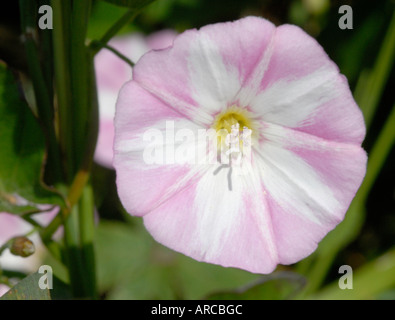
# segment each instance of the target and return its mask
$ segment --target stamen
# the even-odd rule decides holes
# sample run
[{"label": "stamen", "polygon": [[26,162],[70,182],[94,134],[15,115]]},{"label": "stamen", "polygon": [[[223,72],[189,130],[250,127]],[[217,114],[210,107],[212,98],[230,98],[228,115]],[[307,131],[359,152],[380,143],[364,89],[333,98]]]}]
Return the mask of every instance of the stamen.
[{"label": "stamen", "polygon": [[228,181],[228,187],[231,192],[232,188],[232,174],[234,166],[240,166],[242,161],[247,158],[250,158],[251,149],[251,141],[253,122],[247,110],[236,106],[232,106],[217,116],[214,122],[214,127],[217,133],[217,147],[218,157],[220,160],[220,165],[213,173],[215,176],[222,168],[228,168],[229,170],[227,175]]}]

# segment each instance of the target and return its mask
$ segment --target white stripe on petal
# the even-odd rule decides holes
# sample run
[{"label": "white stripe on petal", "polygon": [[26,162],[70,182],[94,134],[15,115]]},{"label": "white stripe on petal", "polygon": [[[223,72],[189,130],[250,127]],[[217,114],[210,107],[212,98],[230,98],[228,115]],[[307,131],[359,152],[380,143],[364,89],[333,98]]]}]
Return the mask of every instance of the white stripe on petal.
[{"label": "white stripe on petal", "polygon": [[175,96],[162,91],[159,91],[147,86],[143,83],[139,83],[141,87],[167,105],[173,110],[179,113],[186,116],[195,123],[202,126],[206,127],[206,126],[211,124],[214,118],[208,114],[201,109],[190,105],[184,101],[180,100]]},{"label": "white stripe on petal", "polygon": [[223,240],[227,238],[227,234],[239,224],[238,216],[243,209],[242,194],[242,186],[236,178],[233,178],[233,192],[228,190],[229,184],[228,177],[229,169],[224,169],[216,172],[216,175],[212,169],[202,177],[197,186],[195,201],[196,211],[199,212],[197,230],[198,247],[202,250],[201,254],[205,259],[210,260],[217,255],[223,244]]},{"label": "white stripe on petal", "polygon": [[188,67],[190,83],[193,98],[198,104],[202,108],[212,114],[218,113],[225,108],[231,103],[241,86],[239,78],[239,74],[236,66],[226,65],[219,51],[215,42],[209,38],[207,34],[202,32],[191,44],[188,60]]},{"label": "white stripe on petal", "polygon": [[273,33],[271,40],[268,46],[263,53],[261,59],[255,68],[251,75],[243,85],[238,94],[237,98],[239,102],[240,106],[248,106],[254,100],[256,95],[258,94],[259,88],[263,79],[270,62],[274,49],[274,45],[275,33]]},{"label": "white stripe on petal", "polygon": [[323,67],[318,70],[300,79],[293,79],[277,81],[257,95],[252,101],[250,106],[257,115],[261,117],[264,121],[294,128],[304,126],[309,124],[310,119],[312,119],[316,110],[325,103],[337,97],[341,93],[338,93],[335,86],[338,76],[337,70],[332,67]]},{"label": "white stripe on petal", "polygon": [[333,194],[333,190],[327,185],[315,171],[315,169],[308,165],[304,160],[294,153],[284,148],[281,144],[281,139],[286,136],[284,129],[279,126],[269,126],[264,133],[266,140],[259,147],[255,147],[253,151],[261,157],[261,161],[257,161],[257,167],[260,172],[261,178],[266,189],[275,200],[282,205],[289,214],[296,214],[304,217],[315,223],[323,225],[341,219],[341,217],[334,216],[341,211],[341,205]]},{"label": "white stripe on petal", "polygon": [[[119,162],[121,158],[123,165],[132,169],[137,169],[142,174],[150,175],[158,171],[169,172],[183,168],[187,171],[182,175],[175,175],[172,184],[168,186],[157,198],[151,209],[152,211],[188,185],[192,180],[196,179],[202,175],[211,167],[212,160],[208,159],[206,141],[200,141],[199,131],[202,128],[185,118],[180,118],[172,120],[161,120],[148,127],[137,130],[126,139],[117,139],[115,146],[115,151]],[[182,139],[182,132],[190,133],[189,137]],[[186,153],[178,157],[178,153]]]},{"label": "white stripe on petal", "polygon": [[219,264],[226,267],[233,267],[242,268],[254,273],[269,273],[273,271],[279,260],[270,214],[258,176],[251,176],[252,170],[245,175],[239,175],[238,169],[232,172],[232,188],[229,190],[229,168],[224,168],[218,171],[212,168],[202,176],[194,180],[176,193],[159,207],[144,216],[144,224],[157,241],[189,256],[200,261]]},{"label": "white stripe on petal", "polygon": [[[229,168],[225,168],[218,170],[209,170],[200,180],[197,185],[194,206],[195,210],[199,213],[197,221],[196,249],[202,250],[200,254],[205,261],[213,260],[218,257],[223,249],[229,247],[229,243],[238,242],[231,237],[241,232],[247,223],[243,220],[248,216],[254,221],[256,228],[260,231],[256,235],[265,245],[265,250],[268,255],[267,259],[271,261],[278,261],[277,253],[270,219],[270,215],[262,192],[262,188],[255,173],[252,170],[248,163],[241,173],[241,168],[233,167],[231,173]],[[252,242],[250,246],[255,246]]]}]

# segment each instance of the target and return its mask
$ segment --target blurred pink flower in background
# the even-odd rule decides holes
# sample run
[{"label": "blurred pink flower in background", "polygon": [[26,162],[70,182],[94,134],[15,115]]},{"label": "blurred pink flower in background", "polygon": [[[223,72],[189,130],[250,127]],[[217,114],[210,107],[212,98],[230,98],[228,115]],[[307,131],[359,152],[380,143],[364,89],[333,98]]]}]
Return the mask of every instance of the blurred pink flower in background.
[{"label": "blurred pink flower in background", "polygon": [[[95,56],[95,66],[98,90],[99,108],[99,132],[97,144],[95,152],[95,161],[105,167],[112,168],[114,129],[113,121],[115,113],[115,106],[117,97],[120,89],[124,83],[131,79],[132,75],[132,69],[127,63],[118,57],[112,52],[104,48]],[[171,30],[163,30],[146,37],[142,34],[136,33],[115,38],[110,41],[109,45],[114,48],[135,63],[140,59],[140,57],[150,50],[157,50],[165,48],[171,45],[177,33]]]},{"label": "blurred pink flower in background", "polygon": [[[118,194],[125,208],[130,214],[143,217],[146,228],[158,242],[200,261],[240,268],[256,273],[271,273],[278,264],[292,264],[311,254],[316,248],[319,241],[342,220],[365,175],[367,156],[361,145],[365,135],[363,116],[352,96],[346,79],[315,40],[298,27],[290,25],[275,26],[263,18],[248,17],[234,22],[213,24],[197,30],[189,30],[178,36],[170,48],[145,54],[133,68],[133,79],[123,86],[117,99],[114,165],[117,175]],[[164,135],[167,122],[173,123],[175,132],[186,129],[196,132],[200,129],[228,130],[235,125],[252,129],[252,152],[250,161],[245,161],[239,166],[232,165],[225,167],[200,160],[182,163],[148,164],[143,157],[151,142],[143,138],[147,130],[154,128]],[[163,143],[176,149],[182,141],[164,139]],[[190,151],[200,144],[199,138],[188,145]]]},{"label": "blurred pink flower in background", "polygon": [[[35,254],[25,258],[11,254],[7,248],[0,256],[0,268],[27,273],[36,272],[42,261],[45,252],[45,248],[41,241],[39,236],[36,232],[27,237],[34,243],[35,249]],[[22,236],[32,231],[33,226],[16,215],[3,212],[0,212],[0,246],[1,246],[13,237]],[[45,226],[52,220],[58,211],[58,208],[55,208],[50,211],[36,214],[32,217],[35,221]],[[0,284],[0,296],[6,292],[9,288],[7,286]],[[54,236],[54,238],[59,238],[61,231],[59,230]]]},{"label": "blurred pink flower in background", "polygon": [[6,293],[10,288],[6,285],[4,284],[0,284],[0,297]]}]

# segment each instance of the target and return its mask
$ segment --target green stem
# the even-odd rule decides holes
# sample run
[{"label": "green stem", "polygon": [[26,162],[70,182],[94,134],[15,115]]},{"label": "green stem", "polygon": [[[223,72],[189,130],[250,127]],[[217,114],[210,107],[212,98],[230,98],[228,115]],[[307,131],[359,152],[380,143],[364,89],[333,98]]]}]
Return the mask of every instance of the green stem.
[{"label": "green stem", "polygon": [[96,299],[96,271],[95,267],[94,244],[93,246],[94,240],[94,204],[93,191],[91,185],[88,184],[84,189],[81,200],[79,204],[79,214],[80,236],[81,252],[83,257],[84,267],[90,271],[86,273],[86,279],[85,279],[89,296]]},{"label": "green stem", "polygon": [[93,54],[96,54],[101,48],[107,44],[109,40],[113,37],[127,24],[134,20],[135,17],[140,13],[141,9],[135,10],[137,9],[130,9],[118,20],[114,23],[102,37],[99,41],[95,41],[90,44]]},{"label": "green stem", "polygon": [[359,191],[359,202],[365,202],[374,183],[380,171],[394,144],[395,140],[395,104],[394,104],[390,113],[369,155],[369,160],[366,175]]},{"label": "green stem", "polygon": [[395,284],[395,250],[394,248],[380,257],[356,270],[355,274],[353,276],[353,290],[340,290],[338,280],[329,285],[313,296],[308,297],[312,299],[331,300],[355,300],[374,299],[380,293],[392,288]]},{"label": "green stem", "polygon": [[23,219],[30,224],[38,231],[42,230],[42,225],[40,224],[29,216],[30,215],[26,215],[22,216]]},{"label": "green stem", "polygon": [[[53,55],[53,48],[52,37],[53,33],[51,29],[45,29],[43,30],[39,29],[39,35],[41,39],[40,46],[41,57],[43,68],[43,73],[50,100],[53,102],[53,96],[54,92],[53,83],[54,69],[53,64],[54,66]],[[38,0],[38,6],[46,5],[50,5],[50,0]],[[53,114],[54,117],[54,111]],[[56,127],[55,130],[56,132]]]},{"label": "green stem", "polygon": [[93,41],[92,43],[94,47],[100,46],[100,47],[108,49],[110,51],[120,58],[120,59],[124,61],[133,68],[134,67],[134,63],[128,58],[120,52],[114,48],[107,44],[102,44],[98,41]]},{"label": "green stem", "polygon": [[51,0],[51,5],[53,9],[53,18],[54,22],[53,35],[54,64],[55,74],[55,83],[57,96],[58,118],[58,126],[60,146],[62,154],[64,173],[67,181],[71,181],[74,171],[74,167],[71,155],[73,154],[73,147],[72,136],[70,133],[72,126],[72,116],[70,112],[71,104],[71,91],[70,78],[69,53],[68,48],[70,47],[68,31],[68,26],[70,19],[70,1],[55,0]]},{"label": "green stem", "polygon": [[5,250],[9,248],[10,240],[7,241],[7,242],[3,244],[0,248],[0,257],[1,255]]},{"label": "green stem", "polygon": [[88,66],[87,81],[89,90],[89,94],[87,98],[89,106],[88,113],[88,119],[86,131],[86,146],[84,155],[81,163],[80,172],[90,172],[91,170],[92,164],[97,142],[99,122],[99,112],[97,91],[96,84],[95,72],[93,60],[93,55],[87,47],[88,55]]},{"label": "green stem", "polygon": [[80,298],[96,298],[95,269],[93,247],[93,218],[90,220],[94,207],[93,196],[89,191],[89,186],[86,186],[89,176],[97,134],[98,121],[95,82],[93,72],[92,56],[85,43],[87,28],[91,5],[91,0],[78,0],[72,1],[52,0],[54,16],[54,23],[58,18],[58,24],[54,24],[54,41],[56,86],[58,90],[59,120],[59,134],[63,152],[66,158],[67,183],[72,182],[68,192],[67,205],[41,234],[43,240],[50,244],[52,235],[63,222],[64,226],[65,255],[69,273],[70,283],[74,296]]},{"label": "green stem", "polygon": [[[67,201],[68,206],[62,209],[60,213],[55,217],[47,227],[40,231],[40,235],[43,241],[54,256],[59,258],[58,248],[54,246],[51,238],[55,231],[63,224],[65,229],[64,234],[66,250],[65,254],[66,258],[66,264],[68,265],[70,282],[75,297],[96,298],[95,285],[95,271],[93,251],[88,254],[88,258],[85,258],[86,254],[81,244],[83,239],[86,243],[88,237],[84,229],[80,232],[80,227],[85,228],[93,227],[93,222],[89,225],[89,221],[87,217],[83,218],[88,224],[88,226],[80,224],[80,215],[87,214],[80,211],[79,201],[84,201],[86,207],[88,199],[83,200],[84,191],[89,177],[89,171],[82,170],[77,173],[69,190]],[[90,199],[92,208],[94,207],[93,196]],[[79,237],[83,234],[83,238]]]},{"label": "green stem", "polygon": [[77,202],[81,196],[84,188],[89,178],[89,171],[84,170],[80,170],[75,177],[69,189],[69,192],[67,198],[67,208],[64,208],[51,222],[47,227],[42,230],[40,234],[43,241],[47,242],[51,241],[51,237],[62,224],[64,219],[66,219],[70,213],[71,209]]},{"label": "green stem", "polygon": [[24,35],[24,39],[29,75],[32,80],[35,96],[36,103],[40,121],[45,134],[49,159],[48,163],[51,165],[52,184],[61,180],[61,170],[59,149],[54,126],[54,115],[53,108],[49,92],[42,69],[38,49],[34,40],[35,23],[34,16],[30,13],[36,11],[36,5],[34,1],[28,0],[19,0],[21,16],[21,25]]},{"label": "green stem", "polygon": [[394,62],[395,50],[395,10],[385,36],[375,63],[373,68],[367,77],[366,73],[360,75],[365,78],[361,78],[362,84],[356,87],[355,96],[356,100],[359,104],[363,112],[367,129],[369,129],[371,123],[379,102],[379,100],[387,82],[390,73]]},{"label": "green stem", "polygon": [[74,296],[80,298],[89,298],[93,299],[97,298],[94,248],[93,244],[94,238],[94,205],[93,192],[90,185],[86,185],[79,201],[78,205],[74,206],[70,213],[66,213],[65,222],[65,238],[67,265],[69,266],[69,277]]},{"label": "green stem", "polygon": [[90,13],[91,4],[91,0],[73,1],[71,16],[72,25],[71,32],[71,78],[72,104],[71,106],[73,118],[73,140],[74,148],[73,152],[74,162],[79,169],[88,143],[87,138],[87,134],[88,124],[90,121],[89,117],[91,109],[90,98],[90,53],[85,44],[88,21]]},{"label": "green stem", "polygon": [[70,283],[72,292],[74,297],[79,298],[89,298],[86,292],[85,281],[84,267],[83,260],[80,248],[79,238],[78,217],[78,206],[74,206],[71,211],[64,220],[64,235],[65,245],[66,253],[65,251],[66,262],[68,267]]}]

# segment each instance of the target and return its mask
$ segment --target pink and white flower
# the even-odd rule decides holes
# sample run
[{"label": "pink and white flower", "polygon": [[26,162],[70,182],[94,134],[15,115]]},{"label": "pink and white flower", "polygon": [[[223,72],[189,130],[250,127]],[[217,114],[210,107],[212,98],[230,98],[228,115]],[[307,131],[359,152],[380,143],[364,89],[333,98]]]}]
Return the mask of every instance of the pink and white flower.
[{"label": "pink and white flower", "polygon": [[[170,48],[145,54],[134,67],[133,80],[126,83],[119,93],[115,118],[115,145],[114,166],[116,170],[118,192],[123,205],[130,214],[143,217],[146,228],[158,242],[200,261],[240,268],[256,273],[271,273],[278,264],[293,264],[312,253],[321,239],[341,221],[364,177],[367,157],[361,146],[365,133],[363,117],[351,94],[347,81],[317,42],[298,27],[290,25],[275,26],[263,18],[247,17],[237,21],[210,25],[197,30],[189,30],[178,36]],[[143,154],[150,142],[143,140],[144,132],[153,128],[163,131],[168,121],[174,122],[175,130],[226,129],[229,134],[232,126],[238,124],[252,131],[251,159],[238,166],[223,167],[205,162],[153,164],[145,164]],[[165,139],[164,144],[177,147],[181,141]],[[195,141],[191,147],[199,146],[201,141]]]},{"label": "pink and white flower", "polygon": [[[131,67],[112,52],[106,49],[102,49],[95,57],[95,66],[98,90],[99,108],[99,132],[97,144],[95,152],[95,161],[101,165],[112,169],[113,151],[114,129],[113,123],[115,112],[115,106],[118,93],[122,85],[132,77],[132,71]],[[150,50],[156,50],[165,48],[171,45],[176,33],[171,30],[163,30],[146,37],[141,34],[137,33],[112,39],[109,44],[111,46],[135,63],[138,61],[141,56]]]}]

